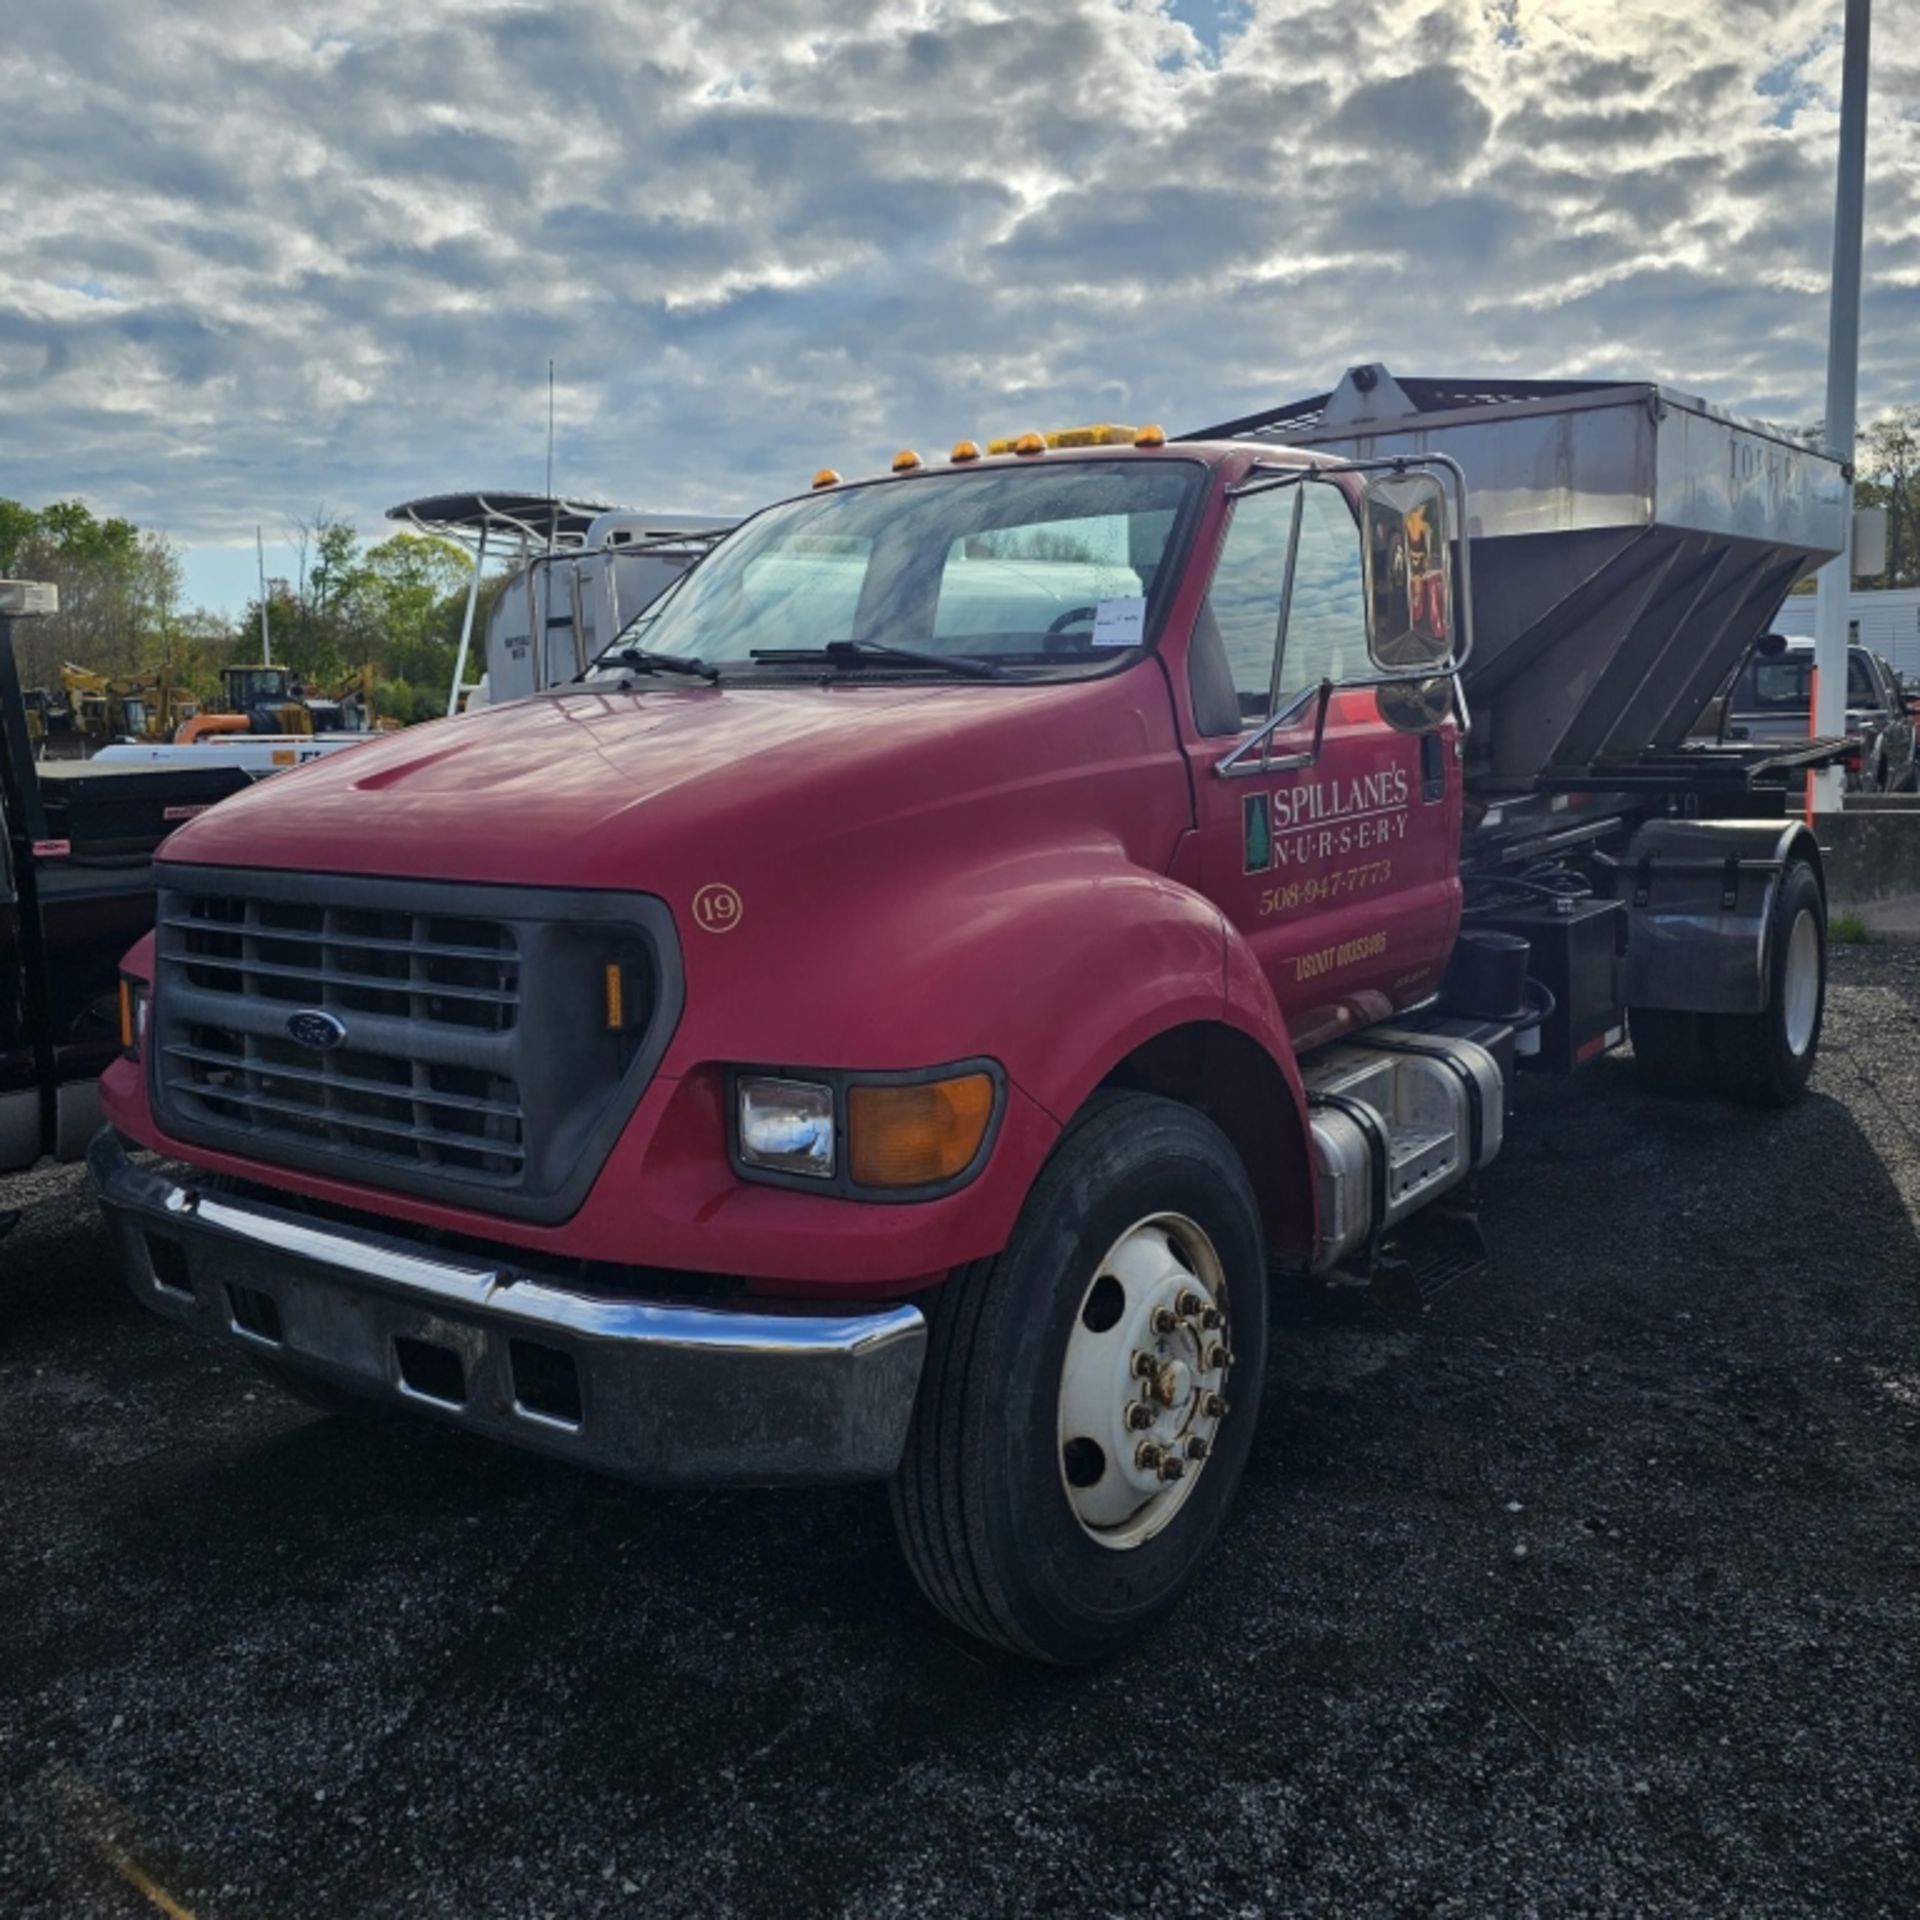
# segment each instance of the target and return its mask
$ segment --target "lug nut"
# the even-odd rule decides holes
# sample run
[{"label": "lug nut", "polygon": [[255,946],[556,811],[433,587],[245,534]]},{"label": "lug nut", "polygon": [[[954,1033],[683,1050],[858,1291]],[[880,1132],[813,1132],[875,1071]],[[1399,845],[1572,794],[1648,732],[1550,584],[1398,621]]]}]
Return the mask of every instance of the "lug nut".
[{"label": "lug nut", "polygon": [[1231,1364],[1231,1354],[1223,1343],[1215,1342],[1208,1349],[1205,1363],[1208,1371],[1218,1371],[1228,1369]]},{"label": "lug nut", "polygon": [[1134,1377],[1149,1380],[1155,1377],[1159,1364],[1155,1356],[1144,1351],[1137,1351],[1132,1355],[1131,1372]]},{"label": "lug nut", "polygon": [[1159,1477],[1164,1481],[1175,1481],[1183,1477],[1186,1471],[1186,1462],[1179,1455],[1168,1453],[1159,1461],[1157,1469]]},{"label": "lug nut", "polygon": [[1181,1317],[1190,1318],[1203,1315],[1207,1311],[1208,1303],[1204,1297],[1196,1292],[1190,1290],[1181,1292],[1176,1301],[1176,1311]]},{"label": "lug nut", "polygon": [[1171,1308],[1162,1307],[1155,1310],[1151,1317],[1151,1325],[1154,1332],[1164,1335],[1174,1332],[1178,1325],[1178,1316]]},{"label": "lug nut", "polygon": [[1189,1437],[1186,1442],[1186,1456],[1195,1461],[1203,1461],[1209,1453],[1209,1444],[1205,1437],[1197,1434]]},{"label": "lug nut", "polygon": [[1200,1324],[1205,1331],[1218,1331],[1225,1323],[1225,1316],[1218,1308],[1207,1307],[1200,1314]]},{"label": "lug nut", "polygon": [[1152,1441],[1142,1441],[1137,1448],[1135,1456],[1137,1467],[1150,1471],[1159,1469],[1165,1456],[1161,1447]]},{"label": "lug nut", "polygon": [[1131,1430],[1139,1431],[1150,1428],[1154,1423],[1156,1416],[1154,1410],[1143,1402],[1135,1402],[1128,1405],[1125,1417],[1126,1426]]},{"label": "lug nut", "polygon": [[1202,1412],[1206,1417],[1218,1420],[1226,1417],[1228,1410],[1228,1403],[1223,1396],[1216,1392],[1208,1392],[1202,1398]]}]

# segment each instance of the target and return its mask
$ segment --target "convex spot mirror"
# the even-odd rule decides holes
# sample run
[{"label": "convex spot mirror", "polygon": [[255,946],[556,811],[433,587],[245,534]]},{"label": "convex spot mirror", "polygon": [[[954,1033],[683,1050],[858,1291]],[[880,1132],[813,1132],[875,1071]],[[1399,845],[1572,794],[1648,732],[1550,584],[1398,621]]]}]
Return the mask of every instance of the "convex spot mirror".
[{"label": "convex spot mirror", "polygon": [[1391,473],[1374,478],[1367,486],[1363,502],[1362,531],[1369,655],[1376,670],[1388,675],[1427,674],[1450,663],[1454,652],[1450,565],[1445,496],[1438,481],[1425,473]]}]

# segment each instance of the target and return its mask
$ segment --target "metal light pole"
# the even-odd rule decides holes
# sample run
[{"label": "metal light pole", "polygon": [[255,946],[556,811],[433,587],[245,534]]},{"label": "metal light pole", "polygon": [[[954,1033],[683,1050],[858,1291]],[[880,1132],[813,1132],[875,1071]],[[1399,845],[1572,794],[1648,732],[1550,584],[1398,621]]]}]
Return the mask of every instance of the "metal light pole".
[{"label": "metal light pole", "polygon": [[[1852,572],[1852,468],[1855,440],[1871,0],[1846,0],[1838,174],[1836,197],[1824,438],[1827,450],[1847,464],[1845,547],[1817,576],[1815,662],[1817,677],[1812,730],[1822,737],[1845,732],[1847,703],[1848,611]],[[1815,813],[1839,812],[1845,783],[1838,768],[1812,774]]]},{"label": "metal light pole", "polygon": [[256,544],[259,587],[263,664],[270,666],[272,662],[266,579],[264,571],[264,551],[261,529],[256,526]]}]

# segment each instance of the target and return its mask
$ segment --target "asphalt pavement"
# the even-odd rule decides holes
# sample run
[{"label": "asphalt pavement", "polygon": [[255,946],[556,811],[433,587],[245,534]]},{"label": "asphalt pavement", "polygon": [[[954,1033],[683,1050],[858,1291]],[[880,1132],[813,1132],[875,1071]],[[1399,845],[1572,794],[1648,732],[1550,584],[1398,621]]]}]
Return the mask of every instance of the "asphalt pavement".
[{"label": "asphalt pavement", "polygon": [[652,1495],[436,1429],[310,1415],[230,1356],[146,1315],[125,1296],[77,1170],[7,1182],[26,1218],[0,1249],[0,1905],[6,1916],[715,1915],[1914,1915],[1920,1890],[1920,948],[1837,952],[1827,1047],[1810,1099],[1784,1115],[1646,1096],[1620,1061],[1566,1084],[1529,1082],[1484,1195],[1493,1267],[1425,1315],[1288,1313],[1279,1331],[1268,1418],[1226,1543],[1176,1616],[1121,1659],[1090,1675],[1040,1670],[989,1654],[931,1616],[896,1558],[882,1492]]}]

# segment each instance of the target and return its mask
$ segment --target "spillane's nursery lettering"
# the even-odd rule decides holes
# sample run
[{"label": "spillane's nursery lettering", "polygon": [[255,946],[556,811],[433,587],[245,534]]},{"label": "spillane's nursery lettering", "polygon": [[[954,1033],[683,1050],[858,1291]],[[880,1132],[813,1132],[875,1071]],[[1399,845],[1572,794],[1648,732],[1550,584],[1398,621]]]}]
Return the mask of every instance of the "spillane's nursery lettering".
[{"label": "spillane's nursery lettering", "polygon": [[1282,867],[1343,856],[1391,844],[1406,835],[1410,784],[1406,768],[1396,763],[1363,776],[1330,779],[1277,789],[1272,796],[1275,832],[1273,864]]}]

